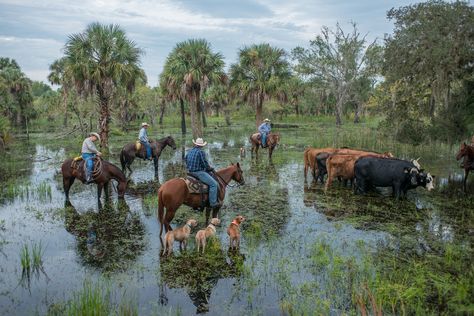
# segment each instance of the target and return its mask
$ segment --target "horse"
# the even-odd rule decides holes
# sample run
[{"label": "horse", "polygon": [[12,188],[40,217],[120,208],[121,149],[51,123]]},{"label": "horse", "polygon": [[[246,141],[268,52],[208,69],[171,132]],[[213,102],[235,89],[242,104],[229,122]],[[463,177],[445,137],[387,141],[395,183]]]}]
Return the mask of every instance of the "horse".
[{"label": "horse", "polygon": [[[133,172],[130,167],[136,157],[144,159],[146,152],[145,146],[143,144],[141,149],[137,151],[135,142],[129,143],[124,146],[121,151],[120,156],[122,171],[125,175],[127,168],[130,172],[129,177]],[[154,164],[155,178],[158,178],[158,160],[160,156],[162,151],[166,146],[170,146],[174,150],[176,150],[176,145],[174,139],[170,136],[168,136],[158,140],[154,140],[150,141],[150,144],[152,152],[152,156]]]},{"label": "horse", "polygon": [[[273,150],[275,149],[276,145],[278,145],[280,140],[280,136],[279,133],[269,133],[267,136],[267,142],[269,153],[269,159],[273,158],[272,157]],[[250,136],[249,140],[252,146],[251,151],[252,158],[253,156],[254,150],[256,155],[258,158],[258,151],[259,147],[262,147],[260,133],[255,133]]]},{"label": "horse", "polygon": [[[93,178],[93,182],[97,184],[97,194],[98,204],[101,205],[100,200],[102,190],[105,188],[106,199],[108,199],[108,185],[111,179],[118,181],[117,191],[119,199],[124,199],[124,197],[127,185],[127,180],[123,172],[116,165],[104,160],[100,160],[101,168],[97,175]],[[63,184],[66,200],[66,205],[70,205],[69,195],[69,191],[76,178],[80,180],[82,183],[86,183],[86,179],[84,167],[84,161],[77,162],[77,168],[74,168],[73,163],[74,159],[70,158],[64,161],[61,167],[61,171],[63,176]]]},{"label": "horse", "polygon": [[466,186],[467,180],[469,173],[470,170],[474,170],[474,147],[466,144],[464,141],[461,145],[459,150],[456,156],[456,160],[459,160],[464,157],[464,158],[463,162],[461,166],[464,170],[463,189],[465,193],[466,191]]},{"label": "horse", "polygon": [[[178,208],[183,204],[191,207],[195,209],[201,208],[203,195],[206,200],[208,197],[208,193],[202,194],[191,194],[188,189],[187,185],[183,178],[175,178],[167,181],[158,189],[158,220],[160,224],[160,241],[162,242],[161,238],[163,227],[165,227],[166,232],[172,230],[170,223],[173,219]],[[220,187],[219,194],[219,198],[222,202],[225,197],[225,190],[231,180],[235,181],[241,185],[245,183],[242,170],[239,163],[233,164],[233,163],[229,166],[219,170],[215,173]],[[212,218],[216,217],[220,208],[220,206],[213,209]],[[207,207],[206,212],[206,223],[208,222],[211,208]]]}]

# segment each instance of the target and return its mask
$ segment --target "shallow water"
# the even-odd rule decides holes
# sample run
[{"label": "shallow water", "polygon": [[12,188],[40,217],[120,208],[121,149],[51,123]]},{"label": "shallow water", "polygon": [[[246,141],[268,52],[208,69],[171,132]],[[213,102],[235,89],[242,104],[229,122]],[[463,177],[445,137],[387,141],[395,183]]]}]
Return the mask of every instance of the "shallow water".
[{"label": "shallow water", "polygon": [[[218,242],[211,254],[203,257],[195,253],[192,239],[187,253],[181,256],[175,244],[175,258],[159,260],[159,226],[154,214],[145,210],[144,199],[156,199],[152,163],[135,160],[132,182],[125,198],[125,205],[117,203],[116,193],[112,190],[112,203],[98,211],[95,186],[86,186],[76,181],[71,192],[72,207],[65,208],[59,167],[63,160],[74,155],[78,148],[77,141],[58,144],[42,135],[33,136],[24,155],[13,158],[22,161],[21,170],[3,183],[14,181],[17,192],[0,203],[0,219],[4,221],[0,233],[0,314],[23,315],[35,313],[45,314],[53,304],[70,300],[73,292],[81,289],[85,279],[105,281],[113,290],[117,300],[121,300],[120,293],[137,300],[140,314],[180,312],[185,315],[206,311],[209,315],[261,314],[278,314],[285,295],[284,283],[289,288],[317,279],[322,289],[329,288],[328,280],[317,274],[305,263],[314,244],[322,239],[345,256],[361,257],[360,242],[375,251],[378,245],[398,244],[398,237],[375,228],[369,223],[355,225],[337,218],[346,216],[345,204],[392,202],[389,196],[353,197],[349,189],[334,185],[329,196],[325,197],[320,185],[304,184],[302,154],[305,145],[342,145],[382,151],[391,150],[396,156],[415,158],[422,156],[422,166],[435,174],[437,185],[449,186],[462,176],[449,148],[433,153],[433,149],[422,149],[399,144],[381,142],[368,132],[362,143],[348,136],[335,134],[313,141],[315,131],[304,129],[289,129],[280,131],[284,136],[270,163],[264,150],[258,160],[251,159],[249,149],[245,158],[239,157],[239,147],[249,148],[246,128],[216,130],[208,135],[210,161],[218,168],[227,166],[230,161],[241,163],[246,181],[245,186],[229,188],[221,216],[223,224],[218,230]],[[452,223],[441,208],[431,205],[430,195],[421,188],[410,192],[408,201],[402,206],[426,211],[409,222],[422,245],[426,236],[443,241],[464,241],[462,231]],[[174,134],[178,147],[175,151],[167,147],[160,159],[159,183],[183,174],[182,160],[183,148],[188,149],[191,144]],[[43,264],[44,270],[32,275],[29,281],[22,280],[20,250],[24,244],[40,243],[44,246]],[[240,254],[227,253],[228,238],[225,231],[232,218],[240,212],[249,219],[242,227],[242,240]],[[183,206],[178,212],[173,224],[182,224],[187,217],[194,216],[204,227],[204,216]],[[119,146],[134,137],[114,138],[111,162],[118,164]],[[347,301],[329,309],[336,315]],[[341,200],[339,204],[327,206],[327,199]],[[366,214],[351,214],[361,217]]]}]

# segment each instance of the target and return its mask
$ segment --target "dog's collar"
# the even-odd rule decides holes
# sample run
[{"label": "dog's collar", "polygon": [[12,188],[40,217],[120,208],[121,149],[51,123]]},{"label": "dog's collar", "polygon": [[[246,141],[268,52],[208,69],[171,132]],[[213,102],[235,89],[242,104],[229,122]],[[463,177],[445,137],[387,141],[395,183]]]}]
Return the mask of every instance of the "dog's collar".
[{"label": "dog's collar", "polygon": [[233,224],[237,226],[241,225],[240,224],[236,222],[238,221],[234,220],[233,220],[231,224]]}]

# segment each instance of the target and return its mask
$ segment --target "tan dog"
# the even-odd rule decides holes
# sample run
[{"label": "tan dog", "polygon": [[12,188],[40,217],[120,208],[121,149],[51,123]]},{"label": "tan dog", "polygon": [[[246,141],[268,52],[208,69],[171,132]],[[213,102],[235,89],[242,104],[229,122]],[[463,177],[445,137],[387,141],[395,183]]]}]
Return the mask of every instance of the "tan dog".
[{"label": "tan dog", "polygon": [[183,244],[186,251],[187,241],[188,237],[189,238],[192,228],[197,226],[197,221],[194,219],[189,219],[184,226],[171,231],[168,231],[165,236],[165,242],[164,244],[163,255],[165,255],[167,251],[169,256],[173,250],[173,244],[175,240],[180,242],[180,251],[182,251],[182,246]]},{"label": "tan dog", "polygon": [[244,220],[245,222],[245,217],[239,215],[234,218],[234,219],[227,229],[227,234],[229,235],[230,247],[232,249],[236,249],[240,247],[240,225]]},{"label": "tan dog", "polygon": [[[244,147],[241,147],[240,150],[240,156],[241,158],[245,158],[246,154],[246,151]],[[474,137],[473,138],[474,140]]]},{"label": "tan dog", "polygon": [[220,226],[220,220],[217,218],[212,218],[210,223],[205,229],[199,230],[196,234],[195,238],[198,252],[199,252],[201,245],[202,247],[202,251],[204,254],[206,244],[206,240],[211,236],[215,235],[216,231],[216,226]]}]

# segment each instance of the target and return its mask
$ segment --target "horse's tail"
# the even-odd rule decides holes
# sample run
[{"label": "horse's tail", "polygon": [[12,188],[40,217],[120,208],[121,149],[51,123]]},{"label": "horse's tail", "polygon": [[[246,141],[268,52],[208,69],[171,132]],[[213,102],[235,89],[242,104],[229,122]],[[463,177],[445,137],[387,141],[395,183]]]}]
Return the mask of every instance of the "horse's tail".
[{"label": "horse's tail", "polygon": [[163,194],[161,189],[159,189],[158,194],[158,219],[160,226],[160,242],[163,248],[163,242],[161,237],[164,224],[163,225],[164,217],[164,211]]}]

